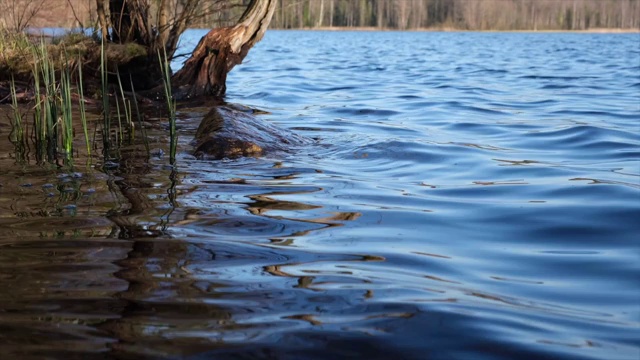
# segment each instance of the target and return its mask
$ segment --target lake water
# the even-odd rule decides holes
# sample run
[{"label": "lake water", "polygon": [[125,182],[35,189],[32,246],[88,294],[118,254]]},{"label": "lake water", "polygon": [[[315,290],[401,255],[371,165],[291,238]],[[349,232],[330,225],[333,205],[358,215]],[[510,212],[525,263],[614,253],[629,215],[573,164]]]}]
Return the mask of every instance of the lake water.
[{"label": "lake water", "polygon": [[[226,101],[268,111],[259,118],[315,140],[311,145],[255,159],[208,161],[193,159],[188,147],[204,108],[185,109],[179,115],[180,146],[177,167],[173,170],[158,148],[150,160],[137,155],[141,146],[124,147],[119,161],[72,168],[16,162],[8,140],[0,142],[0,350],[1,358],[246,359],[638,359],[640,355],[640,34],[325,32],[270,31],[230,75]],[[151,131],[152,146],[166,150],[166,129],[160,122]],[[185,51],[205,33],[193,30],[186,35]],[[8,119],[0,118],[0,138],[8,138]]]}]

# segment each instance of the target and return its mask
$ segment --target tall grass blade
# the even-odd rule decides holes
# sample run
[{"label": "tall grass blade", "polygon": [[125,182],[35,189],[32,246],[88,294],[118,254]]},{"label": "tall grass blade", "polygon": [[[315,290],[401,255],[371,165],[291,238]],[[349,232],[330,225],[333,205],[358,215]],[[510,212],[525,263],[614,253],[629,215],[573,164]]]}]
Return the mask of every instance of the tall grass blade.
[{"label": "tall grass blade", "polygon": [[118,122],[118,128],[115,134],[116,136],[116,143],[121,145],[121,141],[123,137],[122,128],[121,114],[120,109],[119,100],[117,96],[115,96],[116,114]]},{"label": "tall grass blade", "polygon": [[59,101],[61,115],[60,120],[61,134],[62,146],[66,160],[71,160],[73,153],[73,126],[72,103],[71,78],[70,69],[66,60],[67,56],[65,52],[64,56],[65,58],[65,65],[61,72],[60,87],[60,103]]},{"label": "tall grass blade", "polygon": [[58,116],[57,97],[57,90],[55,70],[53,61],[50,57],[44,40],[42,40],[38,50],[40,53],[40,58],[42,62],[42,79],[45,91],[44,96],[44,109],[41,133],[42,133],[42,138],[46,140],[47,157],[49,161],[53,161],[56,157],[57,153],[57,140],[58,136],[57,131]]},{"label": "tall grass blade", "polygon": [[33,68],[34,88],[34,137],[36,152],[36,157],[38,162],[42,162],[46,146],[45,125],[43,115],[41,89],[41,68],[40,64],[42,60],[39,54],[41,53],[38,47],[34,45],[32,48],[32,52],[34,60]]},{"label": "tall grass blade", "polygon": [[88,131],[87,121],[86,114],[84,93],[83,84],[83,79],[82,64],[79,60],[78,73],[78,81],[79,103],[79,108],[82,125],[84,135],[86,144],[87,154],[90,159],[91,156],[91,146]]},{"label": "tall grass blade", "polygon": [[[131,116],[130,102],[126,98],[119,71],[116,72],[119,88],[124,109],[123,108],[125,118],[129,131],[129,143],[131,144],[133,139],[134,129],[132,121]],[[121,137],[122,135],[122,129],[121,131]]]},{"label": "tall grass blade", "polygon": [[101,43],[101,49],[100,53],[101,59],[100,71],[101,79],[101,91],[103,106],[103,149],[106,155],[110,146],[110,128],[111,126],[109,98],[108,96],[107,73],[107,66],[105,50],[105,45],[104,38],[102,38]]},{"label": "tall grass blade", "polygon": [[10,138],[13,142],[16,150],[17,158],[24,162],[25,139],[24,134],[25,134],[25,130],[23,126],[23,116],[18,106],[18,102],[16,89],[15,82],[12,75],[10,86],[13,112],[12,126],[12,130]]},{"label": "tall grass blade", "polygon": [[160,64],[163,78],[163,82],[167,107],[169,114],[170,142],[170,161],[173,166],[175,161],[177,146],[176,117],[176,103],[172,96],[171,83],[171,73],[169,61],[165,50],[162,55],[158,52],[158,57]]},{"label": "tall grass blade", "polygon": [[147,157],[151,156],[150,155],[150,148],[148,139],[142,118],[140,112],[136,96],[136,94],[132,78],[130,74],[130,81],[133,99],[133,106],[135,107],[136,117],[139,123],[143,139],[143,142],[147,153]]}]

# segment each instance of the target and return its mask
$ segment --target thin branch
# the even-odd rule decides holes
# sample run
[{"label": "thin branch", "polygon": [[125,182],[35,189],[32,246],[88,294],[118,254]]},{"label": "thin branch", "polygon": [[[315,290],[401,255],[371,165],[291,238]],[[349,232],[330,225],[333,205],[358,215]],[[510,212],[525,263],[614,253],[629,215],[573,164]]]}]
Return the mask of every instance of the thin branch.
[{"label": "thin branch", "polygon": [[80,28],[84,31],[85,28],[83,23],[79,18],[71,1],[72,0],[67,0],[67,2],[72,12],[75,19],[80,26]]}]

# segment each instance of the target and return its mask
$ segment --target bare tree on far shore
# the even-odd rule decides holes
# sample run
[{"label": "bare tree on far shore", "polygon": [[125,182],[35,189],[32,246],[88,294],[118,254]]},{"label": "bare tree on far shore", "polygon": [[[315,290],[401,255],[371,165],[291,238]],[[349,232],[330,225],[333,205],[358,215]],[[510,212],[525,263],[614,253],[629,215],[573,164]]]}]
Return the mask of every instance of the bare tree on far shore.
[{"label": "bare tree on far shore", "polygon": [[0,28],[4,28],[16,32],[22,32],[28,27],[33,19],[43,8],[46,3],[46,0],[2,0],[0,3]]},{"label": "bare tree on far shore", "polygon": [[419,29],[424,28],[474,30],[583,30],[595,28],[626,29],[640,29],[640,0],[329,0],[279,0],[279,7],[274,16],[273,28],[312,28],[318,26],[355,27],[373,27],[383,29]]}]

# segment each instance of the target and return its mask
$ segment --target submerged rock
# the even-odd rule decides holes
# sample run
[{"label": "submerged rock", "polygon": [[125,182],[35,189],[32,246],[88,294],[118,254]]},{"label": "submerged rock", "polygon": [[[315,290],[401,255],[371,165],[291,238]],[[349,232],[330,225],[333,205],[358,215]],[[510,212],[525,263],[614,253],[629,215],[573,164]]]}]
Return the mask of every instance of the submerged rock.
[{"label": "submerged rock", "polygon": [[195,138],[191,144],[195,147],[194,154],[197,158],[216,159],[247,157],[251,156],[256,157],[275,152],[286,152],[297,146],[308,144],[310,140],[294,133],[261,120],[252,115],[252,111],[233,107],[229,105],[215,106],[211,111],[204,116],[196,132]]}]

